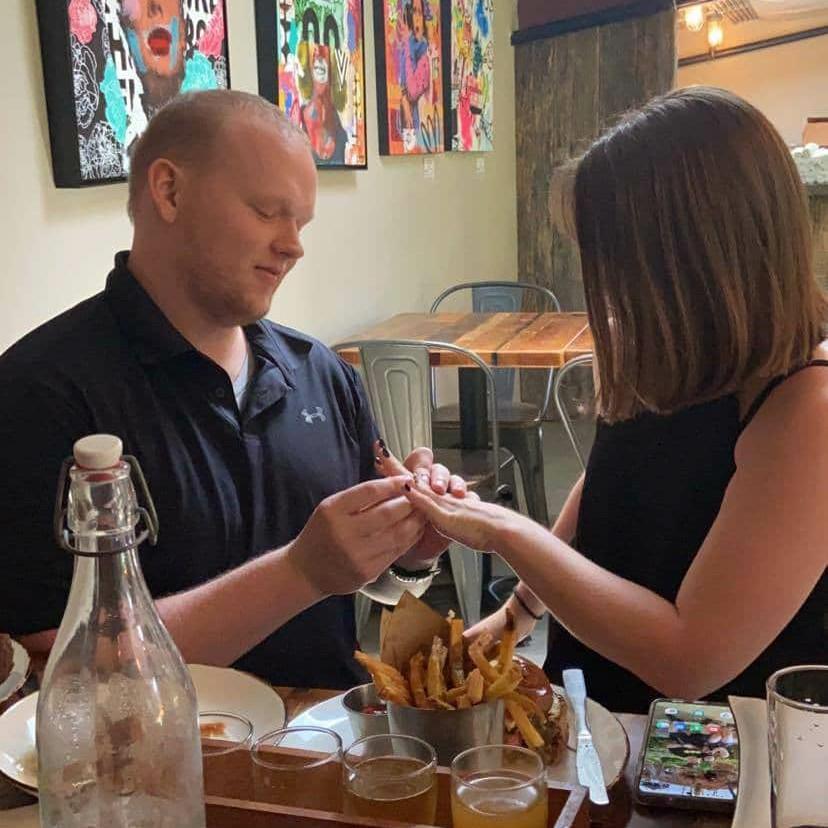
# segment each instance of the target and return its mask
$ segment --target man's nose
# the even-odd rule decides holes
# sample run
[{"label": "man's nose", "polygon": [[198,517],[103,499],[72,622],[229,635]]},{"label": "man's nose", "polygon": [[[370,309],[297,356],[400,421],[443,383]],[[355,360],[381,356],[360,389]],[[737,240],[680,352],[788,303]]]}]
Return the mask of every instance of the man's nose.
[{"label": "man's nose", "polygon": [[299,229],[294,221],[287,221],[282,224],[274,238],[272,244],[273,249],[279,254],[285,257],[295,259],[300,259],[304,254],[304,250],[300,238]]}]

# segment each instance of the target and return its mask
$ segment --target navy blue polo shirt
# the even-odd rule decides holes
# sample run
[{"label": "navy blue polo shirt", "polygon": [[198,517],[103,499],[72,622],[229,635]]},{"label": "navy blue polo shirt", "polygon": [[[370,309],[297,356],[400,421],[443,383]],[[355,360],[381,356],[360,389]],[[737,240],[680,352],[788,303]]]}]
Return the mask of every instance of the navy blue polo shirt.
[{"label": "navy blue polo shirt", "polygon": [[[159,597],[199,585],[297,537],[321,499],[375,476],[372,446],[376,433],[362,386],[355,372],[322,344],[304,335],[263,320],[244,329],[256,363],[243,412],[238,410],[230,377],[179,334],[127,269],[127,253],[119,253],[104,290],[30,333],[0,357],[0,524],[4,539],[0,562],[0,630],[21,634],[57,627],[64,611],[72,574],[72,556],[58,548],[52,536],[52,514],[59,468],[78,437],[95,432],[115,433],[142,464],[160,519],[159,544],[140,549],[141,566],[152,595]],[[244,656],[236,665],[277,684],[341,688],[365,679],[351,656],[356,645],[353,597],[331,597],[301,613]]]}]

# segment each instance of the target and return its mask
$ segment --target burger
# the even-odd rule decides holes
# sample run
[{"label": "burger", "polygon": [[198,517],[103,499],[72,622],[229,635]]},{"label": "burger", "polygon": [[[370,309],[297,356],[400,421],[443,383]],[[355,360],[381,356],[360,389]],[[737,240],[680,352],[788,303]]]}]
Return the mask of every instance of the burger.
[{"label": "burger", "polygon": [[520,729],[510,715],[506,716],[506,737],[508,743],[533,748],[542,755],[547,764],[552,765],[559,761],[567,745],[569,733],[568,708],[565,698],[555,690],[542,669],[535,664],[519,656],[514,656],[514,662],[521,670],[522,680],[517,688],[517,692],[531,701],[533,709],[528,715],[529,721],[542,740],[542,745],[529,745]]}]

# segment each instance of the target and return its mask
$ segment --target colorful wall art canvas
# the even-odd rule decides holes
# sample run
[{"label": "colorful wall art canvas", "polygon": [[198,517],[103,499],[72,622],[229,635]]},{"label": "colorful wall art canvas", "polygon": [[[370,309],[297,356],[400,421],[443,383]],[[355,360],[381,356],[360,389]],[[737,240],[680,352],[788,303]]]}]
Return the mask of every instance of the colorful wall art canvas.
[{"label": "colorful wall art canvas", "polygon": [[38,0],[37,5],[55,184],[59,186],[78,186],[122,180],[128,172],[128,152],[156,110],[180,92],[227,87],[229,83],[225,0]]},{"label": "colorful wall art canvas", "polygon": [[446,118],[446,146],[455,151],[489,151],[493,149],[493,75],[494,57],[493,34],[493,0],[449,0],[445,0],[444,23],[446,38],[445,55],[450,57],[450,92],[447,96],[448,102]]},{"label": "colorful wall art canvas", "polygon": [[256,0],[256,23],[260,94],[279,105],[295,124],[307,134],[317,167],[364,168],[367,164],[365,101],[365,71],[362,0]]},{"label": "colorful wall art canvas", "polygon": [[386,155],[400,155],[442,152],[445,146],[442,27],[440,0],[375,0],[375,26],[378,116],[380,153]]}]

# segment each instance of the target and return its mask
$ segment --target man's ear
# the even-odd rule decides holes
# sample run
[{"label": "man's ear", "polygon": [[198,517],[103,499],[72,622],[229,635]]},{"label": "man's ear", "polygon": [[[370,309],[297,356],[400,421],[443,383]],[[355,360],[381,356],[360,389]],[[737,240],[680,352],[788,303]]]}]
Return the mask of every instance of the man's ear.
[{"label": "man's ear", "polygon": [[147,189],[151,199],[161,219],[168,223],[172,223],[176,220],[181,204],[181,199],[185,176],[182,168],[166,158],[158,158],[149,166],[147,174]]}]

